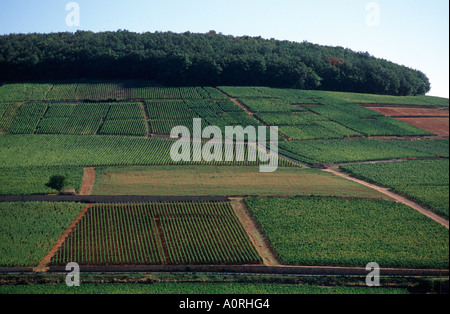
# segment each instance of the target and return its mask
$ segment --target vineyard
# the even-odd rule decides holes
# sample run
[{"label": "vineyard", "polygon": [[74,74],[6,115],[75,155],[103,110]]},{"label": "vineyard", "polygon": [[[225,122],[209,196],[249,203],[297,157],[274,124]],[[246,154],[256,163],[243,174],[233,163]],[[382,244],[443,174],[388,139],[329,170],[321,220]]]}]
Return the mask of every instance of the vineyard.
[{"label": "vineyard", "polygon": [[[236,144],[232,156],[223,151],[223,156],[231,159],[232,161],[185,161],[175,162],[171,157],[170,152],[172,145],[177,141],[169,139],[117,136],[43,135],[7,135],[0,137],[0,151],[3,157],[0,161],[0,169],[8,168],[55,167],[77,166],[81,167],[104,166],[147,165],[189,165],[244,166],[259,166],[268,162],[261,162],[258,157],[255,161],[248,160],[248,144],[244,145],[244,161],[239,161],[235,158],[240,145]],[[283,158],[279,158],[279,167],[298,167],[301,165]],[[196,152],[191,148],[191,160]]]},{"label": "vineyard", "polygon": [[[261,120],[267,125],[280,125],[280,132],[292,140],[336,139],[352,137],[385,136],[425,136],[433,134],[389,117],[384,116],[369,109],[336,97],[330,92],[287,90],[272,89],[259,87],[255,88],[219,87],[231,96],[239,98],[241,102]],[[365,101],[366,96],[361,95]]]},{"label": "vineyard", "polygon": [[[257,126],[266,125],[279,126],[280,133],[286,138],[293,140],[343,139],[351,137],[390,136],[429,136],[433,134],[405,123],[350,102],[340,94],[327,92],[271,89],[264,87],[220,87],[220,90],[212,87],[158,87],[144,81],[128,82],[107,82],[44,84],[9,84],[0,88],[0,110],[2,114],[0,121],[0,133],[13,134],[54,134],[148,136],[152,134],[159,135],[169,135],[174,126],[185,126],[192,131],[192,118],[202,118],[204,126],[217,126],[225,133],[225,126]],[[249,115],[241,108],[231,101],[227,94],[238,98],[255,116]],[[419,100],[411,98],[413,103],[428,103],[426,98]],[[369,102],[366,96],[360,95],[362,101]],[[387,95],[386,101],[393,101]],[[372,100],[381,100],[381,96]],[[405,96],[405,101],[411,99]]]},{"label": "vineyard", "polygon": [[81,265],[172,265],[213,264],[260,264],[262,261],[229,203],[153,203],[125,205],[109,204],[98,205],[90,209],[53,259],[51,264],[58,265],[64,265],[75,260]]},{"label": "vineyard", "polygon": [[8,84],[0,88],[0,101],[5,102],[28,101],[60,101],[89,100],[93,101],[106,100],[122,101],[127,100],[158,99],[208,99],[227,100],[228,98],[214,88],[208,87],[160,87],[151,82],[141,81],[125,81],[109,82],[94,81],[89,83],[60,83],[52,84],[24,83]]},{"label": "vineyard", "polygon": [[[108,269],[111,265],[132,273],[133,266],[200,265],[208,267],[234,265],[246,272],[246,265],[263,265],[269,267],[309,266],[320,267],[351,266],[362,267],[374,261],[387,268],[448,269],[448,229],[409,207],[395,202],[395,196],[379,189],[352,181],[322,169],[338,167],[356,177],[391,190],[448,219],[449,159],[449,140],[366,108],[367,104],[384,104],[437,107],[446,112],[449,101],[432,97],[400,97],[257,87],[162,87],[146,81],[85,81],[35,84],[25,83],[0,85],[0,199],[0,267],[64,266],[71,262]],[[193,119],[201,119],[202,127],[217,126],[225,136],[226,127],[278,127],[279,167],[275,173],[259,173],[259,167],[269,162],[249,160],[249,153],[262,149],[249,142],[234,143],[232,152],[222,145],[213,147],[218,161],[191,161],[207,143],[211,154],[212,146],[207,134],[202,134],[201,145],[194,145]],[[192,136],[185,147],[183,141],[169,136],[175,126],[186,126]],[[63,203],[6,202],[21,198],[82,201],[90,204]],[[189,146],[191,160],[175,162],[170,153],[175,144],[184,151]],[[50,183],[54,177],[64,178],[64,187],[83,195],[55,196],[61,190]],[[205,202],[217,197],[231,199],[226,202]],[[180,202],[161,202],[175,199]]]},{"label": "vineyard", "polygon": [[49,203],[27,202],[19,202],[17,203],[0,203],[0,266],[6,267],[29,266],[37,266],[44,257],[75,218],[81,212],[83,205],[72,203]]},{"label": "vineyard", "polygon": [[49,185],[50,178],[54,176],[64,177],[64,189],[74,189],[79,193],[83,178],[83,168],[77,167],[53,167],[49,168],[43,167],[37,167],[27,168],[22,167],[18,168],[0,169],[0,195],[34,195],[43,194],[58,193],[58,191]]},{"label": "vineyard", "polygon": [[340,167],[356,176],[360,177],[383,186],[389,187],[425,205],[441,215],[448,218],[449,216],[449,160],[420,160],[416,161],[410,161],[402,163],[389,163],[366,165],[348,165]]},{"label": "vineyard", "polygon": [[428,268],[449,268],[449,238],[448,229],[435,223],[419,213],[404,205],[385,201],[335,199],[315,198],[251,198],[245,200],[252,213],[273,245],[282,262],[289,265],[315,265],[354,266],[363,267],[374,260],[385,267]]},{"label": "vineyard", "polygon": [[437,140],[392,140],[384,141],[372,139],[359,139],[355,140],[339,140],[292,142],[280,142],[280,151],[285,155],[308,163],[317,165],[365,161],[370,161],[409,158],[434,158],[448,154],[449,144],[449,140],[435,141]]}]

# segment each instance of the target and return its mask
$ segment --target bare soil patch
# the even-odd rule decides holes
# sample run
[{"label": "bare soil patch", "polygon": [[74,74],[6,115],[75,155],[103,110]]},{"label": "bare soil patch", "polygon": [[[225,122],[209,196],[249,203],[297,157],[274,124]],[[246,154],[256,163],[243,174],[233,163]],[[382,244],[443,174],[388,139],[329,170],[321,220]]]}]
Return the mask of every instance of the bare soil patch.
[{"label": "bare soil patch", "polygon": [[449,117],[445,118],[395,118],[398,120],[409,124],[419,128],[444,137],[449,137]]},{"label": "bare soil patch", "polygon": [[429,108],[409,106],[381,106],[377,105],[372,107],[368,106],[364,106],[367,108],[387,116],[392,117],[398,120],[440,136],[449,137],[449,108]]},{"label": "bare soil patch", "polygon": [[391,116],[414,117],[449,117],[449,112],[448,108],[437,109],[429,108],[422,108],[400,107],[367,107],[367,108],[375,111],[387,116]]},{"label": "bare soil patch", "polygon": [[82,184],[80,191],[80,195],[91,195],[93,191],[93,187],[95,182],[96,176],[95,168],[91,167],[89,168],[84,168],[84,176]]}]

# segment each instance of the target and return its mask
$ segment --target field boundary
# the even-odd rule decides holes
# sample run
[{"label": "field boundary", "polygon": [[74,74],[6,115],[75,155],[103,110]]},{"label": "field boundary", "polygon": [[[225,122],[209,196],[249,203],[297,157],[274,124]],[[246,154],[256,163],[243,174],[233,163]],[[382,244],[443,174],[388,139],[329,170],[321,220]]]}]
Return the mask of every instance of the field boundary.
[{"label": "field boundary", "polygon": [[84,196],[93,194],[92,193],[96,178],[96,168],[94,167],[86,167],[85,169],[84,167],[84,172],[83,181],[80,190],[80,195]]},{"label": "field boundary", "polygon": [[449,158],[447,157],[439,157],[421,158],[417,158],[412,158],[390,159],[383,160],[365,161],[361,161],[338,163],[328,164],[326,163],[322,165],[326,168],[333,168],[348,165],[359,165],[370,164],[389,163],[402,162],[415,161],[436,160],[449,160]]},{"label": "field boundary", "polygon": [[376,190],[388,196],[401,203],[414,209],[420,213],[430,218],[436,222],[449,229],[449,221],[428,210],[414,202],[410,200],[391,191],[390,189],[381,187],[353,177],[349,175],[330,169],[324,169],[323,171],[331,173],[341,177],[352,181],[366,186]]},{"label": "field boundary", "polygon": [[[213,266],[190,265],[172,266],[138,266],[129,265],[125,266],[80,266],[80,273],[87,273],[161,273],[167,272],[182,273],[184,272],[189,273],[217,273],[252,274],[271,274],[294,275],[318,275],[341,276],[366,276],[370,273],[365,268],[357,267],[310,266]],[[434,277],[436,278],[449,277],[449,269],[410,269],[380,268],[380,277],[400,276],[403,277]],[[50,266],[46,273],[67,273],[64,266]],[[19,269],[9,268],[0,268],[0,273],[17,273]],[[31,269],[22,268],[21,271],[33,272]]]},{"label": "field boundary", "polygon": [[[80,265],[80,272],[83,273],[191,273],[240,274],[270,274],[279,275],[336,276],[366,276],[370,273],[366,269],[361,267],[309,266],[289,266],[285,265],[277,266],[253,265],[161,265],[158,266],[152,265],[96,266],[84,266]],[[417,269],[395,268],[380,268],[380,277],[423,277],[448,278],[450,274],[448,269]],[[0,268],[0,273],[4,274],[21,273],[32,273],[36,272],[32,268],[19,267],[15,268]],[[59,273],[68,274],[64,266],[50,266],[43,272],[50,273]]]},{"label": "field boundary", "polygon": [[156,196],[134,195],[119,196],[113,195],[92,195],[84,196],[62,195],[46,195],[8,196],[0,196],[0,202],[67,202],[76,202],[89,204],[104,203],[144,203],[167,202],[226,202],[234,199],[255,198],[253,197],[264,198],[308,198],[343,199],[350,199],[379,200],[381,198],[371,197],[320,195],[274,195],[252,195],[206,196]]},{"label": "field boundary", "polygon": [[262,259],[263,259],[264,265],[269,266],[280,266],[281,264],[270,244],[269,240],[265,236],[252,216],[245,203],[243,198],[230,198],[231,204],[235,212],[242,224]]},{"label": "field boundary", "polygon": [[376,103],[370,104],[358,103],[354,103],[357,105],[368,108],[373,107],[378,107],[383,108],[381,107],[387,108],[391,108],[400,107],[406,109],[436,109],[446,111],[444,110],[449,110],[449,106],[429,105],[421,105],[401,104],[380,104]]},{"label": "field boundary", "polygon": [[166,202],[225,202],[230,199],[226,196],[152,196],[117,196],[87,195],[24,195],[22,196],[0,196],[0,202],[69,202],[92,203],[143,203]]},{"label": "field boundary", "polygon": [[37,267],[33,269],[33,271],[38,272],[44,272],[48,270],[49,268],[48,266],[51,262],[51,260],[55,255],[61,247],[72,232],[76,226],[86,214],[92,206],[91,204],[87,204],[77,217],[75,219],[70,226],[66,230],[64,234],[60,237],[56,243],[43,259],[41,261]]}]

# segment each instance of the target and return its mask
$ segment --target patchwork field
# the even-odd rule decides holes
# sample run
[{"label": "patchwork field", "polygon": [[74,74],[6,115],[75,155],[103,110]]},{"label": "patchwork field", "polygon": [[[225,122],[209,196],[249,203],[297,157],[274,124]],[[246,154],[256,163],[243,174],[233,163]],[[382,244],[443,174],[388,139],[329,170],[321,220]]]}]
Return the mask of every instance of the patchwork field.
[{"label": "patchwork field", "polygon": [[[80,265],[106,267],[118,264],[124,272],[132,272],[132,266],[157,265],[163,267],[184,265],[235,266],[245,273],[247,264],[273,266],[266,256],[271,255],[279,267],[296,265],[322,267],[328,266],[365,267],[367,263],[376,261],[382,267],[422,269],[448,269],[449,230],[409,207],[395,202],[383,193],[316,168],[337,167],[366,181],[389,188],[448,219],[449,180],[448,99],[423,96],[398,97],[362,94],[253,87],[161,87],[145,81],[27,83],[3,84],[0,90],[0,197],[11,195],[57,194],[59,189],[49,184],[53,176],[64,176],[65,188],[75,189],[76,193],[109,196],[235,197],[231,202],[206,203],[200,202],[119,204],[111,202],[103,204],[35,202],[0,203],[0,267],[36,267],[49,252],[56,252],[44,266],[61,266],[77,261]],[[259,173],[259,166],[268,162],[236,159],[237,144],[231,152],[221,152],[233,161],[174,161],[169,153],[176,140],[169,137],[174,126],[185,126],[193,136],[193,118],[202,118],[202,127],[216,126],[223,134],[226,126],[279,127],[279,167],[275,173]],[[183,286],[187,290],[204,292],[209,289],[244,290],[278,292],[280,287]],[[290,287],[285,292],[321,291],[318,287]],[[40,290],[5,289],[0,283],[0,293]],[[155,292],[174,290],[173,286],[155,286]],[[243,152],[246,157],[251,144],[245,141]],[[82,181],[91,183],[82,193]],[[204,133],[203,144],[208,142],[209,134]]]}]

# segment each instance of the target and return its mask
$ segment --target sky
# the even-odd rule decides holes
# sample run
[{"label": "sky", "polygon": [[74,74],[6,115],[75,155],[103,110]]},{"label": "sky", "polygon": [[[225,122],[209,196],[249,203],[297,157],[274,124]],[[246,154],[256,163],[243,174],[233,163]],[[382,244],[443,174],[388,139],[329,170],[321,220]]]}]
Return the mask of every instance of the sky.
[{"label": "sky", "polygon": [[[87,30],[96,32],[122,29],[137,32],[149,32],[162,31],[203,33],[213,30],[226,35],[243,36],[257,36],[300,42],[304,41],[327,46],[339,46],[357,51],[369,52],[373,56],[384,59],[422,71],[429,77],[432,87],[429,95],[449,98],[449,0],[163,0],[0,0],[0,35],[15,33],[48,33],[53,32]],[[72,6],[66,7],[70,2],[75,2],[79,10]]]}]

